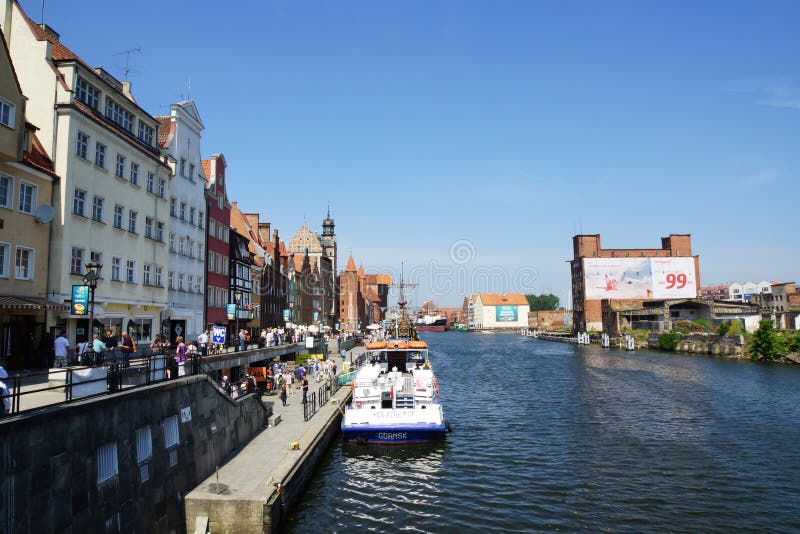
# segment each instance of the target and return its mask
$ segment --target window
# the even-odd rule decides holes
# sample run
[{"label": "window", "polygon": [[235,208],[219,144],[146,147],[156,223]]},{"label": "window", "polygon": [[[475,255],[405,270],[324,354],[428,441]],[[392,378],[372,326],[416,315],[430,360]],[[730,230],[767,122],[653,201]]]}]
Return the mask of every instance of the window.
[{"label": "window", "polygon": [[190,215],[189,220],[190,224],[195,225],[195,222],[196,210],[193,206],[191,209],[190,207]]},{"label": "window", "polygon": [[222,307],[226,306],[225,292],[222,288],[217,288],[217,306]]},{"label": "window", "polygon": [[115,175],[119,177],[124,178],[125,166],[126,158],[118,153],[116,157]]},{"label": "window", "polygon": [[131,162],[130,173],[130,183],[134,185],[138,185],[139,166],[137,163]]},{"label": "window", "polygon": [[73,213],[78,215],[85,216],[86,191],[76,188],[74,192],[73,203]]},{"label": "window", "polygon": [[203,218],[204,213],[201,211],[200,210],[198,217],[198,227],[201,229],[205,228],[204,227],[204,216]]},{"label": "window", "polygon": [[90,257],[91,261],[97,263],[101,265],[103,264],[103,253],[101,252],[95,251],[91,251],[90,253]]},{"label": "window", "polygon": [[218,209],[221,210],[223,209],[223,198],[221,194],[217,197],[217,201]]},{"label": "window", "polygon": [[177,463],[177,451],[175,450],[179,444],[179,432],[177,415],[166,418],[162,423],[162,427],[164,438],[164,448],[169,451],[169,462],[170,466],[175,466]]},{"label": "window", "polygon": [[213,307],[215,302],[215,289],[214,287],[209,285],[207,289],[207,306],[209,307]]},{"label": "window", "polygon": [[187,292],[191,292],[190,293],[194,292],[194,277],[190,274],[187,279]]},{"label": "window", "polygon": [[188,256],[194,258],[194,241],[190,239],[187,239]]},{"label": "window", "polygon": [[137,221],[138,213],[133,210],[129,210],[128,227],[128,231],[132,233],[137,233]]},{"label": "window", "polygon": [[98,109],[99,103],[100,91],[85,80],[79,77],[77,81],[75,94],[77,99],[94,109]]},{"label": "window", "polygon": [[184,273],[180,272],[178,274],[178,288],[177,286],[178,291],[184,291],[185,289],[184,284],[185,276],[184,278]]},{"label": "window", "polygon": [[207,261],[210,270],[214,272],[215,258],[215,254],[213,251],[209,250],[208,255],[208,263]]},{"label": "window", "polygon": [[106,99],[105,116],[122,127],[132,134],[133,130],[134,116],[116,102],[107,96]]},{"label": "window", "polygon": [[130,259],[126,261],[126,282],[131,283],[135,283],[135,269],[136,265],[134,260]]},{"label": "window", "polygon": [[71,262],[70,271],[72,274],[76,274],[80,275],[83,274],[83,263],[85,250],[81,248],[73,247],[71,251]]},{"label": "window", "polygon": [[180,255],[185,255],[185,245],[186,239],[182,236],[179,240],[179,247],[178,251]]},{"label": "window", "polygon": [[154,132],[153,128],[144,123],[140,120],[138,124],[138,138],[143,142],[148,145],[152,146],[153,144]]},{"label": "window", "polygon": [[209,234],[211,237],[215,237],[216,233],[216,221],[213,219],[209,219]]},{"label": "window", "polygon": [[186,176],[186,164],[187,162],[185,158],[181,158],[180,162],[179,173],[182,176]]},{"label": "window", "polygon": [[163,285],[162,280],[162,271],[163,273],[162,267],[158,266],[154,266],[154,285],[160,287],[164,286]]},{"label": "window", "polygon": [[155,185],[155,177],[153,173],[148,171],[147,175],[146,184],[146,190],[151,193],[154,193]]},{"label": "window", "polygon": [[186,208],[187,206],[185,202],[181,202],[180,206],[180,210],[179,217],[181,221],[185,221],[186,219]]},{"label": "window", "polygon": [[130,335],[137,341],[151,340],[152,332],[152,318],[145,318],[137,317],[134,322],[135,322],[134,332]]},{"label": "window", "polygon": [[8,101],[0,97],[0,123],[8,127],[13,129],[15,126],[15,105]]},{"label": "window", "polygon": [[176,202],[177,202],[175,197],[171,197],[170,202],[170,215],[174,217],[177,216],[176,209]]},{"label": "window", "polygon": [[21,213],[32,214],[36,206],[37,194],[37,186],[26,182],[20,181],[19,193],[18,208]]},{"label": "window", "polygon": [[11,208],[13,194],[12,189],[13,180],[10,176],[0,175],[0,207]]},{"label": "window", "polygon": [[168,276],[168,286],[170,290],[174,290],[175,288],[175,274],[173,271],[169,271]]},{"label": "window", "polygon": [[157,222],[156,225],[156,240],[162,242],[164,241],[164,236],[163,238],[164,230],[164,223],[162,222]]},{"label": "window", "polygon": [[97,449],[97,483],[98,485],[105,481],[110,479],[118,474],[117,445],[116,441],[111,443],[104,445]]},{"label": "window", "polygon": [[194,164],[190,164],[189,167],[189,176],[188,176],[193,182],[195,175],[195,168]]},{"label": "window", "polygon": [[94,196],[93,199],[93,206],[92,219],[99,222],[103,222],[103,218],[104,200],[102,197]]},{"label": "window", "polygon": [[218,255],[217,257],[216,272],[220,274],[223,274],[223,257],[222,255]]},{"label": "window", "polygon": [[148,426],[136,431],[136,439],[137,461],[140,464],[152,458],[152,439],[150,427]]},{"label": "window", "polygon": [[76,155],[84,159],[88,159],[88,150],[89,136],[82,132],[78,132],[76,142]]},{"label": "window", "polygon": [[122,229],[123,211],[124,207],[118,204],[115,204],[114,208],[113,223],[114,228]]},{"label": "window", "polygon": [[9,268],[10,246],[8,243],[0,243],[0,277],[5,278],[9,278]]},{"label": "window", "polygon": [[18,280],[31,280],[33,277],[35,250],[26,247],[16,246],[15,267],[15,278]]},{"label": "window", "polygon": [[106,146],[98,142],[96,143],[95,164],[96,165],[102,168],[105,168],[105,162]]},{"label": "window", "polygon": [[143,267],[143,284],[146,285],[152,285],[152,281],[151,276],[152,266],[146,263]]},{"label": "window", "polygon": [[176,251],[175,244],[175,233],[170,232],[169,237],[169,248],[170,252],[174,252]]},{"label": "window", "polygon": [[203,246],[202,244],[198,244],[198,248],[197,259],[199,259],[201,262],[203,259]]},{"label": "window", "polygon": [[229,231],[227,228],[223,228],[222,235],[222,239],[224,243],[229,243]]},{"label": "window", "polygon": [[121,281],[121,265],[122,257],[112,257],[111,276],[112,281]]},{"label": "window", "polygon": [[148,238],[152,239],[153,227],[153,219],[149,217],[145,217],[145,229],[144,234],[146,238]]},{"label": "window", "polygon": [[159,179],[158,184],[158,193],[157,193],[159,197],[164,198],[166,193],[166,183],[165,179],[161,178],[163,179]]}]

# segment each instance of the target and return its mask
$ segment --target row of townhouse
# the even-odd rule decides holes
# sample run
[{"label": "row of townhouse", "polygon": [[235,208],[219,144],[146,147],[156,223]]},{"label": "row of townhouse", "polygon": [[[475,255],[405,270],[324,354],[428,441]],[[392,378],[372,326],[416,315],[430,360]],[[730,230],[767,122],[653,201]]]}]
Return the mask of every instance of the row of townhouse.
[{"label": "row of townhouse", "polygon": [[[61,43],[60,36],[47,25],[34,23],[15,0],[0,0],[0,267],[0,356],[11,368],[45,367],[51,356],[52,337],[64,330],[73,344],[106,326],[117,334],[128,331],[139,345],[148,343],[159,333],[192,339],[210,324],[230,325],[240,321],[252,327],[274,327],[291,318],[292,288],[303,285],[294,280],[311,275],[300,271],[275,230],[270,237],[268,223],[258,222],[258,214],[239,214],[256,228],[252,235],[227,197],[226,162],[222,153],[201,160],[201,139],[204,126],[194,101],[173,103],[167,116],[151,116],[135,102],[129,82],[121,82],[103,68],[93,68]],[[102,264],[92,306],[94,322],[73,306],[73,287],[85,286],[88,263]],[[229,305],[238,302],[237,312],[231,316]]]}]

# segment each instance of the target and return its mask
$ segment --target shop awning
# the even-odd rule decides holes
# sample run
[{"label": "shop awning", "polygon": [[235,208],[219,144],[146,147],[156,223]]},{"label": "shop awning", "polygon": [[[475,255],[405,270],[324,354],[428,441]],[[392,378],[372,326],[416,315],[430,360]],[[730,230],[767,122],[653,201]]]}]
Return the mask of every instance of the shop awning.
[{"label": "shop awning", "polygon": [[50,302],[44,299],[29,297],[23,297],[0,295],[0,309],[12,309],[35,310],[50,310],[69,311],[69,306],[65,304],[61,304]]}]

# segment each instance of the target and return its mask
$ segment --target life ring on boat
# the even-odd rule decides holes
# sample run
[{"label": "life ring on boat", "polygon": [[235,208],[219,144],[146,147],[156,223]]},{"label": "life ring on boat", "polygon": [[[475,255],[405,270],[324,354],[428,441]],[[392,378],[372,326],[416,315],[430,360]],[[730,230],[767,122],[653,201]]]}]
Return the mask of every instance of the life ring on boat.
[{"label": "life ring on boat", "polygon": [[350,386],[351,391],[353,391],[355,386],[355,380],[353,379]]}]

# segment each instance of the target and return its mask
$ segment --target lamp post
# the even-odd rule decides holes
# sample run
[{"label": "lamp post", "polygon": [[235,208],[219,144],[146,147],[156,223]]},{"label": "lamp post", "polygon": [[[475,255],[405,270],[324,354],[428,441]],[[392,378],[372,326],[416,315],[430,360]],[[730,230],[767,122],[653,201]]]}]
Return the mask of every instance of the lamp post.
[{"label": "lamp post", "polygon": [[234,291],[235,311],[235,346],[235,351],[239,351],[240,346],[239,333],[239,307],[242,296],[242,291],[238,288]]},{"label": "lamp post", "polygon": [[85,285],[88,286],[90,294],[90,337],[89,341],[91,344],[91,338],[94,333],[94,315],[95,293],[99,278],[102,265],[93,258],[90,262],[85,265],[87,272],[83,277]]}]

